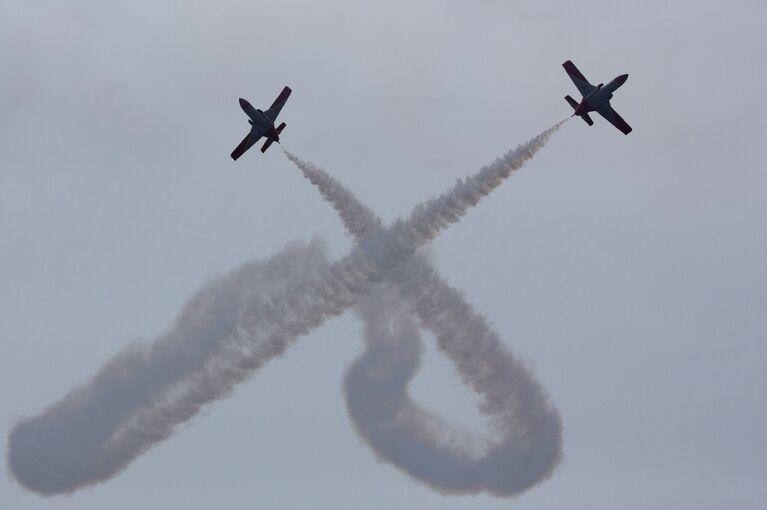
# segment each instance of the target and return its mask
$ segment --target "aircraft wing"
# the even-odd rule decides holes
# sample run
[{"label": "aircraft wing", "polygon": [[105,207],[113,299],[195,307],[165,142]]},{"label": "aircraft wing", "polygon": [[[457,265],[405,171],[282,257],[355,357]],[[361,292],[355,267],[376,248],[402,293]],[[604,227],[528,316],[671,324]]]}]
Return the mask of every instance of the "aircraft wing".
[{"label": "aircraft wing", "polygon": [[624,119],[614,110],[612,108],[608,101],[607,103],[597,109],[597,111],[601,116],[626,135],[632,131],[632,127],[628,125]]},{"label": "aircraft wing", "polygon": [[243,154],[257,142],[262,136],[254,135],[251,131],[240,143],[234,150],[231,154],[232,159],[236,161]]},{"label": "aircraft wing", "polygon": [[596,87],[588,82],[588,81],[572,62],[569,60],[562,64],[565,70],[583,97],[588,95],[596,89]]},{"label": "aircraft wing", "polygon": [[264,114],[273,122],[275,121],[281,110],[286,102],[292,91],[289,87],[285,86],[279,95],[274,102],[270,107]]}]

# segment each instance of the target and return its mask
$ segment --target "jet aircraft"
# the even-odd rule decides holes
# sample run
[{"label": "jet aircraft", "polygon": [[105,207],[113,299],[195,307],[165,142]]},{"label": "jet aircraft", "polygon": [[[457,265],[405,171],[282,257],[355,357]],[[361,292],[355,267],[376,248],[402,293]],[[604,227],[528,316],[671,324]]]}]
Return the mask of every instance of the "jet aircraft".
[{"label": "jet aircraft", "polygon": [[284,122],[275,128],[274,123],[276,119],[292,91],[289,87],[285,86],[279,95],[267,111],[256,109],[246,100],[242,98],[239,99],[239,104],[249,118],[249,122],[251,126],[251,130],[231,154],[232,159],[236,161],[241,156],[261,138],[266,137],[267,139],[261,148],[263,154],[273,142],[279,143],[279,135],[286,126]]},{"label": "jet aircraft", "polygon": [[589,126],[593,125],[593,121],[587,113],[595,111],[627,136],[633,129],[612,108],[609,101],[613,96],[613,92],[626,82],[628,74],[620,75],[605,85],[601,83],[595,87],[589,82],[570,60],[562,64],[565,70],[583,97],[580,103],[568,95],[564,96],[566,100],[574,110],[573,116],[580,116]]}]

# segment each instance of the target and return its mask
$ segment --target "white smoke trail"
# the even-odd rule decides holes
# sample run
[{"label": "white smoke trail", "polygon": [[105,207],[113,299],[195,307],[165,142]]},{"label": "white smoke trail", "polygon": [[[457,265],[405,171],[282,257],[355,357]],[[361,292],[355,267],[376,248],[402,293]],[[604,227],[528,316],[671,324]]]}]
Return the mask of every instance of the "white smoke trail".
[{"label": "white smoke trail", "polygon": [[111,478],[149,448],[171,435],[177,426],[195,416],[205,406],[229,394],[237,384],[248,379],[261,365],[284,352],[295,340],[355,304],[368,289],[464,213],[466,209],[500,183],[499,177],[518,167],[544,144],[553,131],[548,130],[498,161],[496,170],[481,170],[488,183],[470,179],[415,212],[408,221],[399,222],[392,228],[378,230],[353,249],[350,254],[328,266],[318,245],[291,248],[264,263],[251,263],[203,288],[184,309],[174,328],[150,345],[133,346],[116,356],[87,383],[38,415],[21,421],[12,428],[8,437],[8,466],[14,478],[27,488],[44,495],[68,493]]},{"label": "white smoke trail", "polygon": [[[232,357],[245,336],[252,333],[252,352],[248,362],[254,367],[279,354],[287,345],[264,335],[267,331],[247,331],[252,318],[273,306],[272,298],[327,269],[324,247],[316,241],[308,246],[296,245],[288,247],[264,263],[252,262],[206,285],[187,304],[177,320],[175,327],[152,344],[133,345],[113,358],[85,385],[75,390],[38,416],[21,422],[13,428],[8,439],[8,463],[15,478],[26,487],[44,495],[71,492],[84,486],[108,479],[156,442],[168,436],[176,425],[196,412],[196,407],[227,392],[231,387],[221,369],[231,373],[232,379],[247,377],[247,369],[240,363],[219,367],[227,356]],[[195,392],[196,399],[179,398],[184,391]]]},{"label": "white smoke trail", "polygon": [[[547,395],[527,367],[510,354],[485,319],[466,303],[460,293],[441,279],[423,257],[412,257],[388,275],[388,283],[374,289],[369,297],[360,300],[356,308],[365,323],[366,350],[350,369],[345,382],[347,406],[357,430],[380,456],[429,486],[446,493],[473,493],[485,491],[504,497],[518,493],[549,477],[561,458],[562,430],[559,415],[549,403]],[[440,349],[455,365],[463,381],[481,395],[481,412],[488,417],[498,438],[492,442],[470,436],[453,428],[417,406],[408,395],[407,387],[419,364],[418,332],[408,312],[415,314],[422,325],[434,333]],[[348,232],[360,243],[380,228],[380,220],[349,191],[321,169],[285,152],[338,212]],[[409,309],[392,297],[392,287],[408,301]]]}]

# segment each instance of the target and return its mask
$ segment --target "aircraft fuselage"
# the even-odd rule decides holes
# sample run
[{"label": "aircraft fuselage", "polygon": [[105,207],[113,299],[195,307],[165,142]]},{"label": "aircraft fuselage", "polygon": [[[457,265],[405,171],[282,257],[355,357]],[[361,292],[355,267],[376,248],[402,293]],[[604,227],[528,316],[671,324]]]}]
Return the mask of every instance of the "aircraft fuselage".
[{"label": "aircraft fuselage", "polygon": [[279,142],[279,135],[276,130],[273,121],[260,109],[255,109],[245,99],[240,99],[240,104],[242,108],[248,116],[251,127],[251,132],[254,136],[261,137],[265,137],[275,142]]},{"label": "aircraft fuselage", "polygon": [[628,74],[624,74],[615,78],[606,85],[601,84],[597,86],[595,90],[583,98],[579,105],[575,110],[573,115],[579,115],[597,110],[602,105],[608,102],[613,96],[613,92],[623,85],[628,78]]}]

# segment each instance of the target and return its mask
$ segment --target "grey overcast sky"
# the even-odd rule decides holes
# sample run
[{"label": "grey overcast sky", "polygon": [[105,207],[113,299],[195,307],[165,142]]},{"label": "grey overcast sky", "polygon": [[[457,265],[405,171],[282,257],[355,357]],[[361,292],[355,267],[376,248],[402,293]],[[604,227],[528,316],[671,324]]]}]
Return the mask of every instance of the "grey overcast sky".
[{"label": "grey overcast sky", "polygon": [[[42,498],[21,488],[7,472],[0,476],[0,509],[266,508],[417,509],[578,508],[763,509],[767,498],[767,369],[767,235],[767,177],[763,157],[767,3],[761,1],[679,2],[326,1],[111,2],[2,0],[0,12],[0,421],[5,434],[18,419],[36,414],[85,381],[130,340],[154,338],[170,328],[186,299],[206,281],[251,259],[267,258],[295,239],[325,238],[335,258],[352,246],[335,214],[279,150],[248,153],[235,164],[228,157],[248,128],[237,97],[266,108],[284,84],[294,91],[282,114],[285,147],[327,169],[388,221],[571,113],[562,96],[577,93],[559,64],[571,58],[595,84],[627,72],[631,75],[612,103],[635,130],[625,137],[599,117],[592,128],[571,119],[533,161],[431,245],[437,270],[491,320],[509,348],[530,362],[563,418],[565,459],[551,479],[514,499],[441,496],[377,460],[352,429],[341,393],[342,373],[362,348],[360,320],[348,312],[301,339],[295,347],[110,481],[65,497]],[[426,335],[426,360],[411,390],[417,400],[447,420],[482,432],[484,426],[471,395]]]}]

